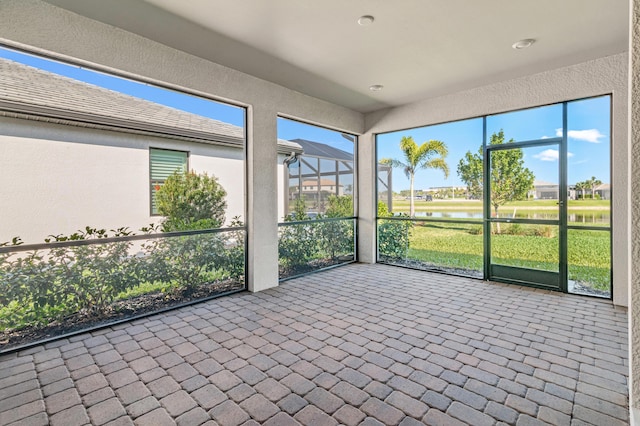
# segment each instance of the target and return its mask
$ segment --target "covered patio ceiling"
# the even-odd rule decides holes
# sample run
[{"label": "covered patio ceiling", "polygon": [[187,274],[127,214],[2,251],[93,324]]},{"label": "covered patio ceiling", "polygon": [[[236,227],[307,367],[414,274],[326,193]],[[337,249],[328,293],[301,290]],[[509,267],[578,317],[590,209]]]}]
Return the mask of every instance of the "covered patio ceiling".
[{"label": "covered patio ceiling", "polygon": [[[378,0],[327,0],[319,1],[279,0],[243,2],[232,0],[122,0],[105,2],[101,0],[46,0],[50,3],[214,62],[306,94],[363,112],[368,112],[579,63],[628,50],[628,5],[626,1],[596,0],[540,0],[533,2],[521,0],[448,0],[404,0],[397,2]],[[533,46],[524,50],[513,49],[512,45],[520,39],[535,39]],[[364,14],[375,18],[370,25],[360,26],[357,21]],[[372,85],[384,85],[384,90],[373,92],[368,89]]]}]

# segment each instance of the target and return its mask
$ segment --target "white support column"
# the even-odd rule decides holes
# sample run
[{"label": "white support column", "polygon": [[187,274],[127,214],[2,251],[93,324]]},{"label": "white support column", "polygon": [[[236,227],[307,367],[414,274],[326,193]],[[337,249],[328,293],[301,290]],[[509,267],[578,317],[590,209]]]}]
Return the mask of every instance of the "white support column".
[{"label": "white support column", "polygon": [[376,263],[376,223],[375,219],[377,214],[376,185],[375,136],[370,133],[365,133],[359,137],[358,144],[358,217],[358,258],[360,262],[367,263]]},{"label": "white support column", "polygon": [[630,368],[629,377],[631,424],[640,426],[640,0],[630,0],[630,35],[629,104],[629,121],[631,153],[631,189],[630,193],[631,217],[631,277],[629,285],[629,364]]},{"label": "white support column", "polygon": [[247,135],[248,217],[248,275],[247,279],[248,289],[253,292],[264,290],[278,285],[278,236],[277,232],[278,212],[277,159],[277,111],[258,106],[248,109]]}]

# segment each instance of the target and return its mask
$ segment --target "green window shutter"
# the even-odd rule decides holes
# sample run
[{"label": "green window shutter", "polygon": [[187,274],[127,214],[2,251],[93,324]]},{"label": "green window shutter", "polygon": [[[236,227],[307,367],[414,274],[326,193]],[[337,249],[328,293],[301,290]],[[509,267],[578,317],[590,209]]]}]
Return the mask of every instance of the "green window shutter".
[{"label": "green window shutter", "polygon": [[151,215],[158,215],[156,203],[156,192],[162,185],[167,178],[176,172],[181,173],[187,171],[187,152],[166,150],[162,149],[152,149],[150,151],[150,173],[151,207]]}]

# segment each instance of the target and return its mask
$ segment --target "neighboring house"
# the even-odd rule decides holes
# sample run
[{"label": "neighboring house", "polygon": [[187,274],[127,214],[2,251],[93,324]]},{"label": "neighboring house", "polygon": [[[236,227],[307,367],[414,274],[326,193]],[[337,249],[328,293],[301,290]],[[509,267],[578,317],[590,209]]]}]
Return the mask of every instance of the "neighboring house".
[{"label": "neighboring house", "polygon": [[609,184],[601,184],[595,188],[595,194],[600,196],[600,199],[605,200],[610,200],[611,198],[611,185]]},{"label": "neighboring house", "polygon": [[559,186],[560,185],[544,181],[540,181],[536,180],[534,183],[534,189],[528,194],[535,199],[559,199]]},{"label": "neighboring house", "polygon": [[318,180],[308,180],[302,182],[302,195],[306,197],[307,196],[315,196],[315,194],[319,192],[324,194],[335,195],[339,196],[344,195],[343,185],[341,184],[336,185],[336,181],[329,179],[322,179]]},{"label": "neighboring house", "polygon": [[[227,222],[235,216],[245,217],[245,177],[244,130],[240,127],[109,90],[4,59],[0,59],[0,231],[0,243],[19,235],[25,243],[41,243],[48,235],[69,234],[88,226],[109,229],[128,227],[134,231],[161,220],[154,203],[155,193],[174,170],[189,170],[216,176],[227,192]],[[279,140],[279,167],[283,169],[282,160],[290,153],[303,151],[298,144]]]},{"label": "neighboring house", "polygon": [[291,164],[285,172],[285,178],[289,180],[288,189],[288,196],[289,202],[286,206],[286,215],[291,211],[293,202],[303,196],[307,207],[307,213],[325,213],[328,199],[330,195],[340,196],[353,194],[354,182],[354,157],[353,152],[348,152],[323,143],[300,139],[294,139],[289,142],[299,145],[303,151],[296,162]]}]

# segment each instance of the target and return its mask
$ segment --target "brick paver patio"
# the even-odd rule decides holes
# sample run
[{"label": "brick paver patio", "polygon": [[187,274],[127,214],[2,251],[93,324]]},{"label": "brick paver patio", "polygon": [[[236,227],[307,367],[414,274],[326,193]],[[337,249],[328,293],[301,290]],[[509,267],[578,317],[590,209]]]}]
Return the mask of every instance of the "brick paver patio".
[{"label": "brick paver patio", "polygon": [[354,264],[283,283],[279,288],[256,294],[242,293],[0,357],[0,424],[41,425],[190,425],[389,424],[492,425],[497,424],[628,425],[627,376],[627,312],[606,301],[385,266]]}]

